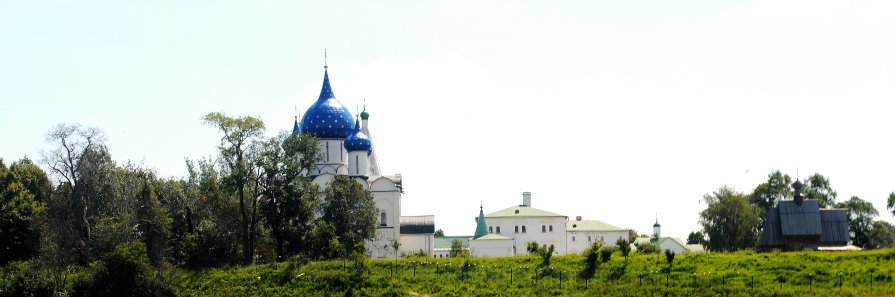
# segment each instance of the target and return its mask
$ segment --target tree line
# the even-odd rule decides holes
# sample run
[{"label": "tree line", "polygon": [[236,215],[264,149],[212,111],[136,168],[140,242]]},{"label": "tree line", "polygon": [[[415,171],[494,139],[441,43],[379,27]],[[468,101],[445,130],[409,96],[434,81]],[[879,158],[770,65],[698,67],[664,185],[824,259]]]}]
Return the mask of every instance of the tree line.
[{"label": "tree line", "polygon": [[[710,251],[732,251],[756,248],[762,227],[770,209],[776,206],[780,200],[791,199],[793,193],[792,184],[795,180],[778,170],[768,174],[768,180],[756,186],[752,192],[747,194],[726,186],[721,187],[717,191],[704,195],[702,200],[707,206],[700,214],[700,224],[703,230],[691,232],[688,237],[687,244],[705,244]],[[837,192],[831,187],[829,179],[817,172],[801,181],[804,186],[801,194],[807,199],[816,199],[821,208],[841,208],[846,210],[852,245],[866,249],[895,247],[895,226],[878,218],[879,214],[872,203],[857,196],[852,196],[844,201],[837,201]],[[887,210],[895,217],[895,191],[887,196]]]},{"label": "tree line", "polygon": [[[93,267],[109,267],[119,258],[138,263],[144,260],[148,271],[161,271],[172,266],[194,269],[286,260],[290,258],[323,259],[365,257],[364,241],[374,237],[377,211],[370,192],[356,179],[337,175],[325,188],[318,187],[308,176],[321,155],[315,138],[309,135],[283,132],[271,138],[263,138],[265,127],[260,119],[248,116],[234,117],[215,112],[203,116],[202,123],[216,129],[222,136],[215,156],[186,160],[188,176],[181,178],[164,178],[138,164],[113,162],[103,130],[74,124],[59,124],[45,136],[52,149],[43,151],[38,162],[23,158],[8,165],[0,158],[0,267],[23,265],[46,272],[42,284],[54,293],[69,292],[79,285],[67,283],[66,275],[83,272],[101,278]],[[122,293],[111,289],[114,285],[94,283],[81,286],[103,287],[92,291],[84,288],[85,295]]]}]

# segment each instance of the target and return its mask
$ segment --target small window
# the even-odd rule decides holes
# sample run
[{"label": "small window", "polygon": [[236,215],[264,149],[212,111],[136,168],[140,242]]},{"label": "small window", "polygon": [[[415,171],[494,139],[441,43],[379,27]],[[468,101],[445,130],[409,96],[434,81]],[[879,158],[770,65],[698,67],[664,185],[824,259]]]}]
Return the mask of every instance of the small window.
[{"label": "small window", "polygon": [[545,232],[546,232],[546,226],[544,225],[542,225],[542,233]]},{"label": "small window", "polygon": [[526,233],[526,226],[523,225],[522,228],[522,233]]},{"label": "small window", "polygon": [[517,208],[515,211],[515,214],[518,214],[519,212],[519,211]]},{"label": "small window", "polygon": [[515,226],[515,233],[519,233],[519,226]]},{"label": "small window", "polygon": [[500,226],[497,226],[496,229],[496,233],[500,234],[501,233],[500,228]]},{"label": "small window", "polygon": [[588,242],[591,242],[592,240],[591,236],[588,236]]},{"label": "small window", "polygon": [[552,232],[553,232],[553,227],[551,224],[549,227],[549,231]]},{"label": "small window", "polygon": [[380,226],[387,226],[387,219],[386,214],[383,210],[380,214]]},{"label": "small window", "polygon": [[493,233],[493,227],[491,226],[489,226],[489,233]]},{"label": "small window", "polygon": [[575,239],[575,236],[572,236],[572,240],[574,243]]}]

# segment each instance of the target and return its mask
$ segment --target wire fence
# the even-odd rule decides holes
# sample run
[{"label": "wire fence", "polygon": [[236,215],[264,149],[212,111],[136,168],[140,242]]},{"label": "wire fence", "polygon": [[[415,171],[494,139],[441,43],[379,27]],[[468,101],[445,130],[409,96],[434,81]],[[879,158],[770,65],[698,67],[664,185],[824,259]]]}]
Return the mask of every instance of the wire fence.
[{"label": "wire fence", "polygon": [[[601,267],[593,278],[581,278],[578,271],[558,269],[545,271],[534,265],[493,265],[464,262],[402,261],[370,261],[369,273],[418,284],[437,282],[441,283],[468,284],[491,288],[550,290],[557,292],[590,292],[614,295],[655,296],[669,295],[714,296],[754,296],[761,292],[788,292],[800,295],[884,295],[895,294],[895,284],[891,281],[895,275],[890,271],[883,272],[871,267],[858,271],[837,271],[833,269],[820,273],[802,273],[790,275],[773,271],[733,272],[716,272],[710,271],[694,272],[658,270],[652,271],[626,270],[627,266]],[[352,269],[350,264],[332,268]]]}]

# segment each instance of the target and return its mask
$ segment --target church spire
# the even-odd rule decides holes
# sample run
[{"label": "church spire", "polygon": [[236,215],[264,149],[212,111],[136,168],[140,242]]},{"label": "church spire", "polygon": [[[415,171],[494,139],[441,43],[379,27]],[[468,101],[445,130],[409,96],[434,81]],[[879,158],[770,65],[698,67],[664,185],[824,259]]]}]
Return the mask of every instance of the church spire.
[{"label": "church spire", "polygon": [[485,217],[483,211],[483,206],[480,205],[480,212],[477,221],[477,226],[474,235],[473,239],[477,239],[488,234],[487,225],[485,221]]}]

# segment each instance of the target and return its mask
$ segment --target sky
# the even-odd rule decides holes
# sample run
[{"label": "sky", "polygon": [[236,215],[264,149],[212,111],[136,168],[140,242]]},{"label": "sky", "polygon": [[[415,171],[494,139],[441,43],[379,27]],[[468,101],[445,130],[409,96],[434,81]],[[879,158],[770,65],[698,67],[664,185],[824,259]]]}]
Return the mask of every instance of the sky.
[{"label": "sky", "polygon": [[336,98],[354,113],[366,103],[372,137],[383,173],[401,173],[404,180],[402,215],[435,215],[436,226],[450,235],[472,235],[480,203],[487,213],[522,203],[522,192],[532,191],[532,206],[569,216],[583,216],[649,234],[657,216],[665,235],[684,238],[699,227],[699,214],[706,206],[700,198],[726,185],[748,193],[775,169],[803,178],[816,172],[828,177],[840,201],[856,195],[873,203],[884,220],[894,222],[884,200],[895,188],[895,116],[895,2],[858,0],[664,1],[40,1],[0,0],[0,158],[10,161],[26,157],[39,161],[41,151],[53,149],[45,134],[60,122],[104,129],[114,160],[135,162],[167,178],[187,175],[184,160],[213,156],[221,136],[199,119],[210,112],[259,117],[266,123],[268,137],[292,127],[294,116],[316,101],[323,79],[324,49]]}]

